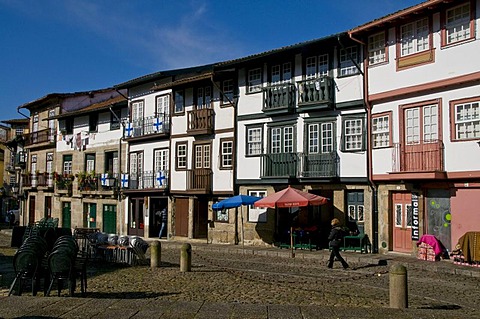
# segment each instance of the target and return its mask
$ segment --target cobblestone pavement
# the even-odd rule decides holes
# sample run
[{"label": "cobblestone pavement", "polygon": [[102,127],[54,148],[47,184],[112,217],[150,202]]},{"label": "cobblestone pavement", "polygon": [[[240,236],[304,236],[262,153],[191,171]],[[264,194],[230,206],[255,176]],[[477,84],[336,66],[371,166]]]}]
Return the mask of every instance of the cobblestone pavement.
[{"label": "cobblestone pavement", "polygon": [[[276,249],[243,249],[212,245],[192,244],[192,272],[179,272],[180,243],[162,242],[161,267],[152,269],[148,266],[126,266],[95,261],[90,263],[88,278],[88,293],[85,299],[66,297],[66,289],[62,293],[62,297],[43,298],[41,292],[34,298],[28,292],[20,296],[5,297],[13,278],[12,257],[14,250],[6,247],[7,236],[0,234],[0,273],[3,277],[0,294],[0,317],[11,318],[23,315],[70,318],[99,317],[138,318],[308,318],[480,318],[480,269],[456,271],[460,267],[449,263],[444,269],[410,258],[400,257],[386,261],[382,256],[373,257],[356,253],[343,253],[353,269],[344,271],[339,264],[333,269],[326,269],[327,251],[298,252],[296,258],[289,258],[289,251]],[[392,262],[401,262],[408,265],[408,310],[389,309],[389,272]],[[17,307],[22,304],[29,307]]]}]

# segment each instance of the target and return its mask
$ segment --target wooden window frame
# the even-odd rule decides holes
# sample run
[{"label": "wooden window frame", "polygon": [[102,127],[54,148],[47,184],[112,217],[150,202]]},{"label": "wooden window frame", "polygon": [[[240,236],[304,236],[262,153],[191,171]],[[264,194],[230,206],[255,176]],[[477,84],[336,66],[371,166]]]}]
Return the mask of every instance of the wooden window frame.
[{"label": "wooden window frame", "polygon": [[[184,141],[180,142],[176,142],[175,147],[175,167],[177,171],[186,171],[188,168],[188,142]],[[185,155],[183,156],[179,156],[179,147],[180,147],[183,146],[185,147]],[[180,160],[182,158],[186,159],[185,160],[185,166],[179,166]]]},{"label": "wooden window frame", "polygon": [[[476,20],[476,1],[470,0],[464,2],[457,5],[452,6],[443,10],[442,10],[440,18],[441,32],[441,47],[448,47],[453,46],[467,42],[475,40],[476,36],[475,34],[476,32],[475,28]],[[470,24],[469,22],[470,30],[470,37],[468,38],[457,41],[451,43],[447,43],[447,26],[446,15],[448,10],[452,10],[459,7],[466,5],[468,3],[470,6]]]},{"label": "wooden window frame", "polygon": [[[392,131],[392,119],[393,113],[392,111],[388,111],[386,112],[372,114],[372,124],[371,131],[372,129],[371,136],[372,144],[371,144],[373,149],[389,148],[393,146]],[[376,133],[375,131],[374,133],[373,123],[373,119],[380,118],[382,117],[387,117],[388,119],[388,145],[384,146],[375,146],[374,143],[375,139],[374,138],[375,135],[380,133],[380,132]]]},{"label": "wooden window frame", "polygon": [[[220,165],[219,169],[222,170],[231,170],[234,168],[235,162],[235,150],[234,139],[233,137],[231,138],[221,138],[220,141],[220,148],[219,152],[220,156]],[[223,143],[225,143],[226,142],[230,142],[231,144],[231,165],[229,166],[224,166],[224,156],[225,156],[224,152]]]},{"label": "wooden window frame", "polygon": [[456,116],[456,107],[461,104],[478,103],[480,104],[480,96],[476,96],[476,97],[465,98],[463,99],[453,100],[449,102],[450,106],[449,105],[450,111],[450,141],[453,142],[477,141],[479,141],[480,139],[479,137],[477,137],[462,139],[457,138],[457,132],[456,123],[457,125]]}]

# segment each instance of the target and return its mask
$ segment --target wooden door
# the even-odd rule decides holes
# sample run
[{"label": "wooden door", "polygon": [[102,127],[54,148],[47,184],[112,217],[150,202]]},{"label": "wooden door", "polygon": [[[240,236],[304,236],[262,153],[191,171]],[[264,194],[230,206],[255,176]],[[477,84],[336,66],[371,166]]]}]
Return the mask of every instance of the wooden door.
[{"label": "wooden door", "polygon": [[35,196],[30,196],[29,205],[29,214],[28,225],[33,225],[35,222]]},{"label": "wooden door", "polygon": [[45,200],[44,215],[45,218],[49,218],[52,217],[52,197],[50,196],[45,196]]},{"label": "wooden door", "polygon": [[71,228],[71,203],[69,202],[62,202],[62,224],[61,224],[63,228]]},{"label": "wooden door", "polygon": [[175,236],[188,237],[189,211],[189,198],[177,198],[175,202]]},{"label": "wooden door", "polygon": [[97,226],[97,207],[96,203],[89,203],[88,206],[89,204],[88,214],[89,212],[88,227],[91,228],[96,228]]},{"label": "wooden door", "polygon": [[196,199],[194,209],[194,238],[207,238],[207,231],[208,209],[208,200],[201,198],[203,199]]},{"label": "wooden door", "polygon": [[140,198],[133,198],[130,203],[129,215],[128,222],[128,235],[135,235],[143,237],[144,235],[144,198],[142,197]]},{"label": "wooden door", "polygon": [[116,220],[117,206],[115,205],[103,205],[103,231],[107,233],[117,233],[116,226]]},{"label": "wooden door", "polygon": [[404,193],[396,192],[392,194],[392,216],[393,226],[393,250],[399,252],[411,252],[412,250],[411,228],[412,224],[412,212],[411,193]]}]

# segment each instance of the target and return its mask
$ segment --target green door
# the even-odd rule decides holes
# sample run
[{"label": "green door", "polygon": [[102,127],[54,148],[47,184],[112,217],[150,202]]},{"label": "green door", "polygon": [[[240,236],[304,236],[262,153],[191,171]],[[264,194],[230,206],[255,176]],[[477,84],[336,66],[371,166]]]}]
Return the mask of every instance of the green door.
[{"label": "green door", "polygon": [[104,205],[103,208],[103,232],[114,234],[116,233],[116,205]]},{"label": "green door", "polygon": [[71,228],[71,203],[69,202],[62,202],[62,227],[65,228]]},{"label": "green door", "polygon": [[90,203],[89,206],[89,210],[88,227],[91,228],[96,228],[97,222],[96,224],[97,219],[96,214],[97,216],[97,207],[96,203]]}]

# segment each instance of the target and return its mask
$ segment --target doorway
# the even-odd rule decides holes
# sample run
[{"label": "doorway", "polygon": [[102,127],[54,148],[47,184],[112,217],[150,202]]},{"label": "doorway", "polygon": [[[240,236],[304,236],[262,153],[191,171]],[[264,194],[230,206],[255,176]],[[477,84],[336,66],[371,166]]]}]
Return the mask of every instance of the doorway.
[{"label": "doorway", "polygon": [[83,213],[84,219],[84,227],[93,228],[97,228],[97,204],[95,203],[84,203],[84,209]]},{"label": "doorway", "polygon": [[69,202],[62,202],[62,227],[65,228],[71,228],[71,203]]},{"label": "doorway", "polygon": [[188,211],[189,211],[189,198],[177,198],[175,201],[175,236],[188,237],[188,233],[189,215]]},{"label": "doorway", "polygon": [[392,209],[393,233],[393,251],[406,253],[410,253],[412,250],[412,241],[411,237],[412,231],[411,227],[412,225],[412,218],[413,214],[412,207],[412,200],[411,193],[394,192],[392,195]]},{"label": "doorway", "polygon": [[35,196],[30,196],[29,201],[29,215],[28,225],[33,225],[35,222],[35,207],[36,209],[35,202]]},{"label": "doorway", "polygon": [[132,198],[130,201],[130,206],[128,220],[128,235],[134,235],[144,237],[144,203],[145,201],[143,197],[140,198]]}]

